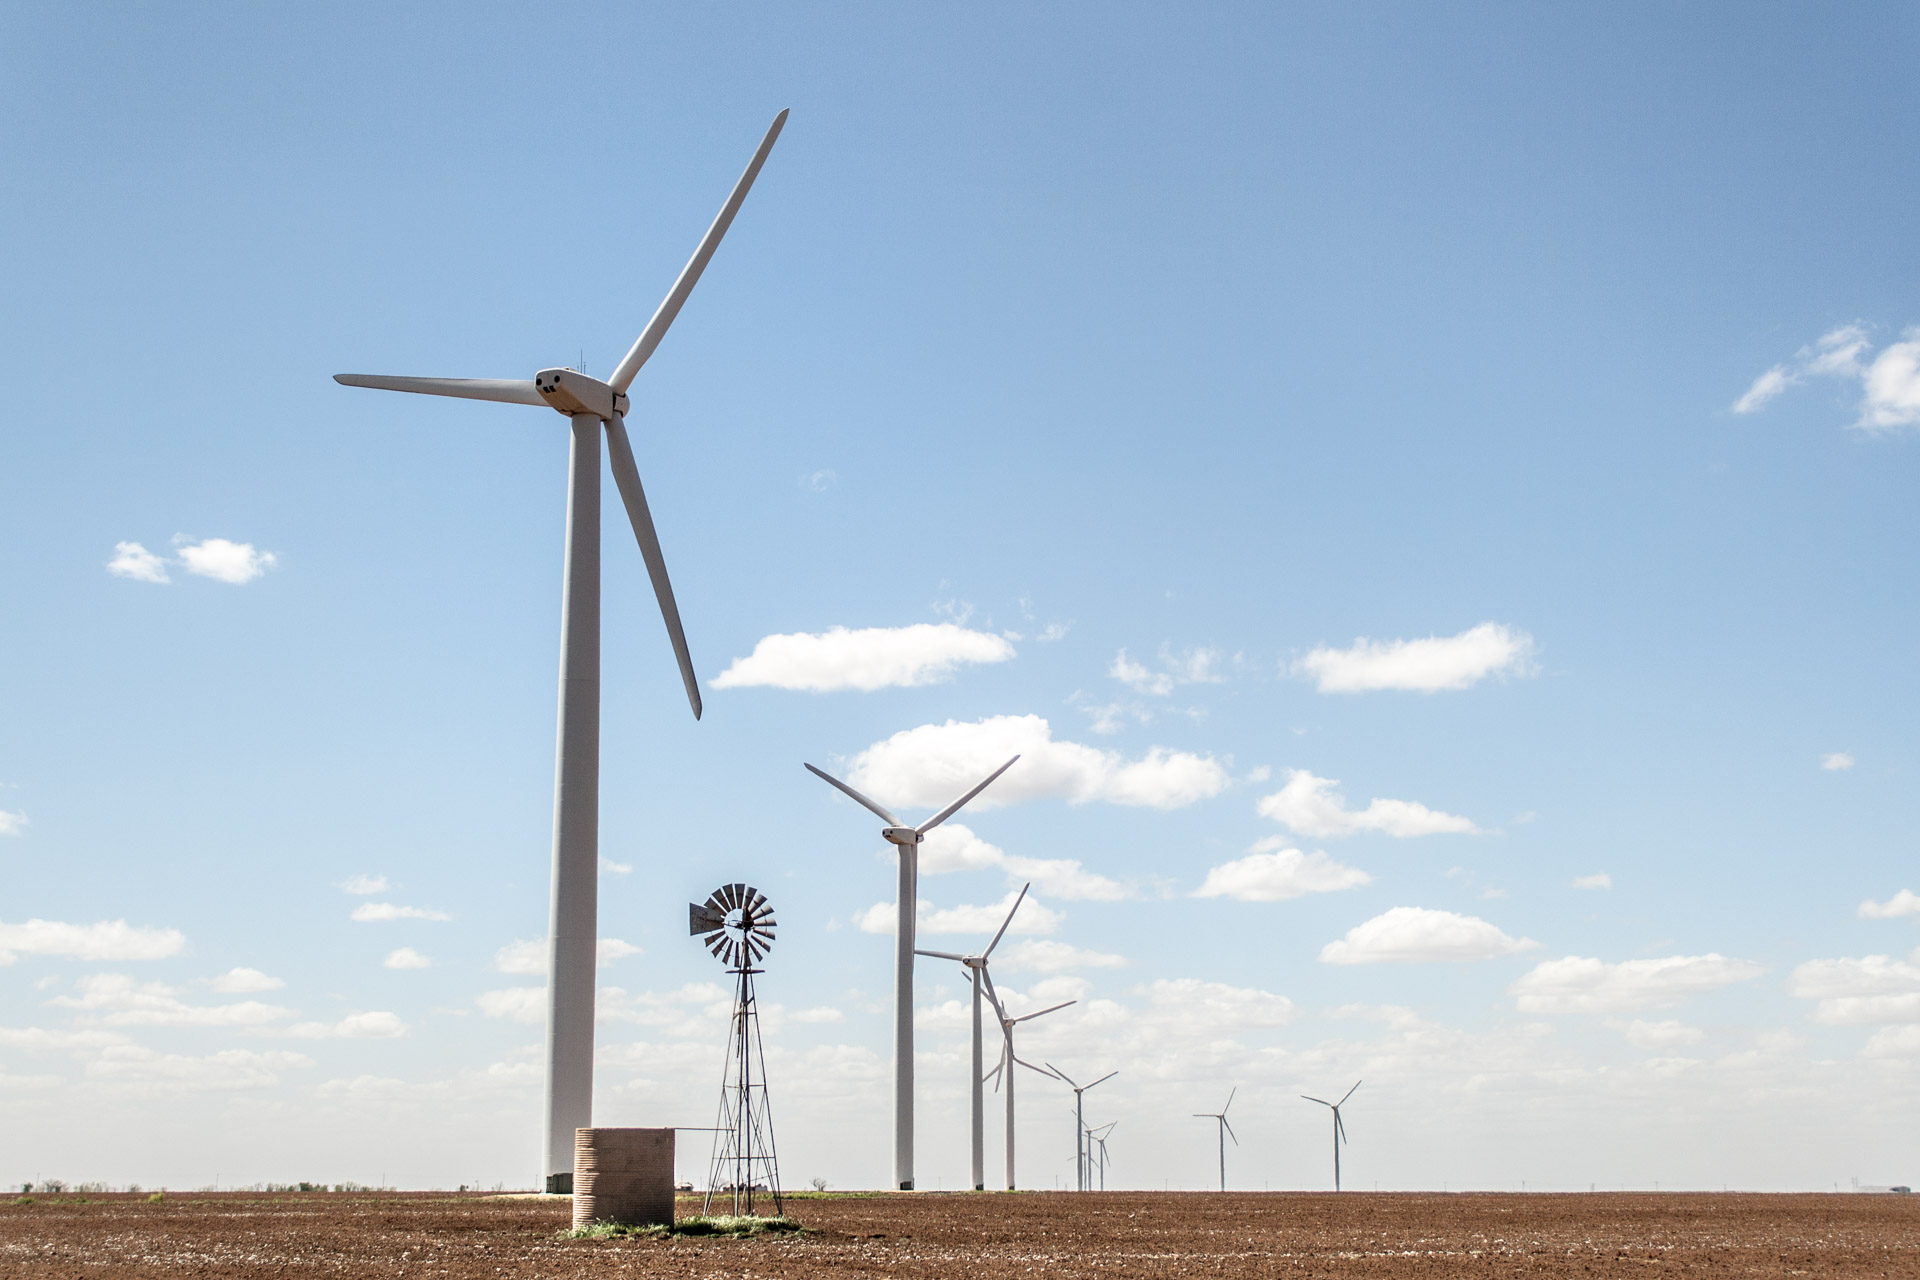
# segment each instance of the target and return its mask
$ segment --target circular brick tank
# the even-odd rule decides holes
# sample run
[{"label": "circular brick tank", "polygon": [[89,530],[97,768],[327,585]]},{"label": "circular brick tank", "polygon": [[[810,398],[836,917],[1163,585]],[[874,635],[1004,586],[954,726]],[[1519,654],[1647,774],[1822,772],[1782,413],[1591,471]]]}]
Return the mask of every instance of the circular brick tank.
[{"label": "circular brick tank", "polygon": [[573,1225],[577,1229],[596,1222],[626,1225],[671,1225],[674,1219],[674,1130],[670,1128],[582,1128],[576,1130],[573,1188]]}]

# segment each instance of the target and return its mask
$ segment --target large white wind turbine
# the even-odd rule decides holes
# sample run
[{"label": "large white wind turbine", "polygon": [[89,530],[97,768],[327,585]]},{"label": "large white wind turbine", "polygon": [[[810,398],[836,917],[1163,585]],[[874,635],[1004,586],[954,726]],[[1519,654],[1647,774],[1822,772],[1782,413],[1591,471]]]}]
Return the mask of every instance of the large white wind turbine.
[{"label": "large white wind turbine", "polygon": [[1230,1125],[1226,1118],[1226,1114],[1237,1091],[1237,1085],[1230,1090],[1230,1096],[1220,1113],[1194,1113],[1195,1118],[1214,1118],[1218,1122],[1219,1132],[1219,1155],[1220,1189],[1223,1193],[1225,1189],[1225,1142],[1230,1135],[1237,1146],[1237,1135],[1232,1132]]},{"label": "large white wind turbine", "polygon": [[1340,1190],[1340,1147],[1346,1140],[1340,1109],[1360,1085],[1361,1081],[1357,1082],[1338,1103],[1331,1103],[1305,1095],[1299,1095],[1305,1100],[1313,1101],[1329,1107],[1332,1111],[1334,1131],[1333,1136],[1334,1169],[1336,1193]]},{"label": "large white wind turbine", "polygon": [[1085,1191],[1090,1189],[1089,1153],[1085,1139],[1087,1128],[1085,1124],[1082,1094],[1118,1074],[1115,1070],[1085,1086],[1077,1085],[1063,1072],[1049,1062],[1046,1068],[1058,1079],[1068,1084],[1075,1094],[1077,1190]]},{"label": "large white wind turbine", "polygon": [[895,1070],[894,1184],[901,1190],[913,1190],[913,1105],[914,1091],[913,980],[918,847],[925,835],[967,804],[1020,758],[1017,754],[917,828],[905,826],[889,811],[842,781],[808,763],[804,767],[881,818],[886,824],[881,833],[898,851],[894,1046]]},{"label": "large white wind turbine", "polygon": [[663,557],[624,424],[629,386],[663,339],[745,199],[788,117],[785,109],[776,116],[737,184],[650,321],[606,383],[566,368],[544,368],[530,380],[336,375],[343,385],[548,407],[570,418],[571,431],[552,852],[544,1171],[547,1191],[571,1191],[575,1129],[591,1125],[597,915],[600,627],[600,435],[604,429],[612,472],[639,544],[696,720],[703,705]]},{"label": "large white wind turbine", "polygon": [[1078,1002],[1071,1000],[1018,1017],[1009,1017],[992,984],[990,976],[983,968],[982,977],[1003,1033],[1002,1057],[989,1077],[994,1078],[996,1092],[1000,1086],[999,1078],[1004,1071],[1006,1084],[1005,1127],[1006,1190],[1015,1190],[1015,1097],[1013,1065],[1024,1066],[1048,1078],[1058,1078],[1054,1073],[1018,1058],[1014,1046],[1013,1029],[1017,1024],[1035,1019]]},{"label": "large white wind turbine", "polygon": [[916,950],[917,955],[957,961],[969,972],[972,999],[971,1086],[971,1170],[973,1190],[984,1190],[984,1096],[982,1016],[983,981],[987,976],[987,968],[992,950],[997,946],[1031,886],[1030,882],[1024,885],[1002,924],[985,949],[976,956],[929,950]]}]

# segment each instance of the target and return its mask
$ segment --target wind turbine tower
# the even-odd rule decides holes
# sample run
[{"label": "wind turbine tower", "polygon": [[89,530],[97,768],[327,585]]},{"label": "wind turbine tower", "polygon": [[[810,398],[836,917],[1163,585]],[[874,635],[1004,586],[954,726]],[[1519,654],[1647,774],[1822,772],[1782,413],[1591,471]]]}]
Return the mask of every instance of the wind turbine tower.
[{"label": "wind turbine tower", "polygon": [[1075,1094],[1077,1190],[1085,1191],[1090,1188],[1087,1145],[1085,1139],[1087,1129],[1084,1122],[1083,1093],[1118,1074],[1115,1070],[1085,1086],[1077,1085],[1063,1072],[1049,1062],[1045,1065],[1056,1077],[1070,1086]]},{"label": "wind turbine tower", "polygon": [[1024,1066],[1048,1078],[1058,1078],[1055,1074],[1018,1058],[1014,1048],[1013,1029],[1017,1024],[1035,1019],[1078,1002],[1069,1001],[1015,1018],[1009,1017],[992,986],[990,976],[983,974],[987,981],[988,994],[1003,1030],[1003,1047],[1001,1059],[992,1073],[997,1091],[1001,1083],[998,1078],[1004,1071],[1006,1088],[1005,1127],[1006,1190],[1015,1190],[1015,1126],[1014,1065]]},{"label": "wind turbine tower", "polygon": [[913,1190],[913,1110],[914,1090],[913,981],[918,847],[926,835],[967,804],[1020,758],[1017,754],[920,826],[907,828],[889,811],[845,783],[808,763],[805,768],[883,819],[882,837],[896,846],[898,856],[895,991],[895,1106],[894,1185],[901,1190]]},{"label": "wind turbine tower", "polygon": [[[702,711],[700,692],[659,543],[626,430],[629,386],[662,341],[737,213],[788,118],[784,110],[777,115],[725,203],[645,329],[605,383],[565,367],[542,369],[531,380],[335,375],[342,385],[546,407],[568,418],[571,430],[553,827],[546,1065],[544,1184],[549,1192],[571,1192],[575,1129],[591,1126],[597,915],[600,644],[600,438],[604,429],[611,469],[637,539],[696,720]],[[610,288],[602,267],[592,288]]]},{"label": "wind turbine tower", "polygon": [[1219,1137],[1219,1155],[1220,1189],[1223,1193],[1225,1189],[1225,1142],[1230,1135],[1237,1146],[1237,1135],[1232,1131],[1226,1115],[1237,1092],[1237,1085],[1230,1090],[1230,1096],[1220,1113],[1194,1113],[1195,1118],[1213,1118],[1217,1120]]},{"label": "wind turbine tower", "polygon": [[1357,1081],[1337,1103],[1332,1103],[1305,1095],[1300,1095],[1303,1099],[1315,1102],[1329,1107],[1332,1111],[1334,1131],[1333,1144],[1335,1183],[1336,1192],[1340,1191],[1340,1149],[1346,1138],[1340,1109],[1363,1082]]},{"label": "wind turbine tower", "polygon": [[982,1016],[983,981],[987,981],[987,967],[991,952],[997,946],[1031,886],[1029,882],[1024,885],[1002,924],[985,949],[976,955],[966,955],[937,951],[917,949],[916,955],[952,960],[960,963],[969,973],[972,1000],[971,1083],[971,1171],[973,1190],[984,1190],[984,1093]]}]

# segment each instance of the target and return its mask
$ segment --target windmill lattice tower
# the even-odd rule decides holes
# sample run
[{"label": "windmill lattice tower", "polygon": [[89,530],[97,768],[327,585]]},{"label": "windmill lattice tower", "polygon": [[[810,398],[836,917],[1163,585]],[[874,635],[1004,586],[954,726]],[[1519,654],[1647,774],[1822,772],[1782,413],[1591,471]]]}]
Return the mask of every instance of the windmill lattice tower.
[{"label": "windmill lattice tower", "polygon": [[738,979],[703,1214],[712,1212],[716,1194],[730,1195],[734,1216],[754,1214],[757,1194],[771,1198],[775,1215],[784,1214],[766,1080],[764,1054],[754,986],[755,966],[770,950],[775,934],[776,919],[765,895],[750,886],[738,882],[718,888],[704,904],[690,904],[690,934],[698,936]]}]

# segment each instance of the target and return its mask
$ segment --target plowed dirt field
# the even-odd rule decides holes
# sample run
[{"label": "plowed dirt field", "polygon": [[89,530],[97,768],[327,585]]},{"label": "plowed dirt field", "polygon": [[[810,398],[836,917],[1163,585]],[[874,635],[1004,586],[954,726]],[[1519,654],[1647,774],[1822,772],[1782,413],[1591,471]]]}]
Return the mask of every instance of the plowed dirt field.
[{"label": "plowed dirt field", "polygon": [[800,1198],[789,1203],[805,1234],[735,1240],[694,1238],[578,1240],[563,1238],[570,1221],[567,1203],[431,1193],[266,1195],[169,1193],[157,1205],[140,1196],[39,1197],[29,1206],[0,1201],[0,1276],[30,1278],[333,1276],[370,1277],[965,1277],[1319,1277],[1688,1276],[1920,1277],[1920,1198],[1864,1195],[1643,1195],[1051,1193]]}]

